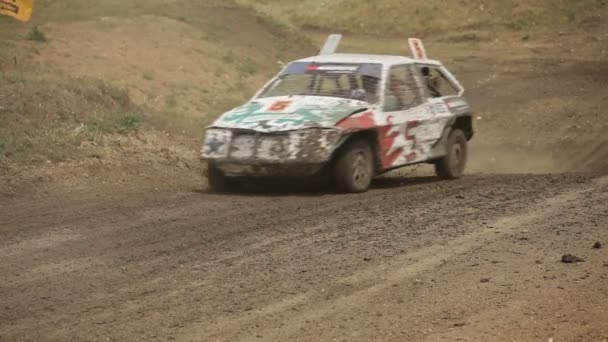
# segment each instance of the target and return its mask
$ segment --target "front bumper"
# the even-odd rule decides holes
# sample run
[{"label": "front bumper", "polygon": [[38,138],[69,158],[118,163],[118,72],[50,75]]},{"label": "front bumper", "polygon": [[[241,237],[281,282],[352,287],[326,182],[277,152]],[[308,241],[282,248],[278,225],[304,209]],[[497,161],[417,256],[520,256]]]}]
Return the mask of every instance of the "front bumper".
[{"label": "front bumper", "polygon": [[310,174],[316,172],[330,159],[342,136],[341,130],[335,129],[312,128],[286,132],[270,133],[263,133],[247,130],[232,130],[216,128],[210,128],[206,132],[201,152],[201,159],[211,163],[228,175],[241,175]]},{"label": "front bumper", "polygon": [[325,163],[317,164],[287,163],[241,163],[229,161],[213,161],[212,163],[214,167],[222,171],[226,176],[239,177],[265,177],[292,178],[309,177],[318,173],[323,167]]}]

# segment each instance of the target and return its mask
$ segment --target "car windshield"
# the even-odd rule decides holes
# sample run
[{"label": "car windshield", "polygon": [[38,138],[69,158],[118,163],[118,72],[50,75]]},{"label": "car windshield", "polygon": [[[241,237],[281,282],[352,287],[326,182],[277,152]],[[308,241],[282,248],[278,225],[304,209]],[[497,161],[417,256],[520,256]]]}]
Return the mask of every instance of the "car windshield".
[{"label": "car windshield", "polygon": [[333,97],[354,99],[374,103],[378,102],[378,88],[382,66],[378,64],[321,64],[297,62],[287,67],[285,71],[263,90],[258,97],[269,97],[299,95]]}]

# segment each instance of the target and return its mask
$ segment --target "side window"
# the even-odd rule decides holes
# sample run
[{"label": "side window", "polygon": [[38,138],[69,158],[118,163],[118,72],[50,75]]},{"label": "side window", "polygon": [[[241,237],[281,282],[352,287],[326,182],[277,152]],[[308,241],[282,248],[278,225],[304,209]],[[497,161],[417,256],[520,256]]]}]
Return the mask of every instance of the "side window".
[{"label": "side window", "polygon": [[412,70],[410,65],[402,65],[398,66],[395,66],[390,69],[386,85],[385,97],[385,101],[383,110],[387,112],[406,110],[421,104],[422,102],[421,94],[419,90],[413,75]]},{"label": "side window", "polygon": [[444,96],[457,95],[459,92],[457,88],[445,77],[439,68],[431,66],[421,65],[419,69],[422,75],[425,86],[426,84],[427,92],[430,97],[440,97]]}]

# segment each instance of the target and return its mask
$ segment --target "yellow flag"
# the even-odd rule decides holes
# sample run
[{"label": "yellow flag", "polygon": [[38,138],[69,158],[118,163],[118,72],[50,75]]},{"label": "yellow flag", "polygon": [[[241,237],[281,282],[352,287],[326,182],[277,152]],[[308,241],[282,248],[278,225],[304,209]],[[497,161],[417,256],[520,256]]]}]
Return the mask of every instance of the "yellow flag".
[{"label": "yellow flag", "polygon": [[0,14],[11,16],[19,20],[24,22],[28,22],[31,18],[32,13],[34,4],[34,0],[0,0]]}]

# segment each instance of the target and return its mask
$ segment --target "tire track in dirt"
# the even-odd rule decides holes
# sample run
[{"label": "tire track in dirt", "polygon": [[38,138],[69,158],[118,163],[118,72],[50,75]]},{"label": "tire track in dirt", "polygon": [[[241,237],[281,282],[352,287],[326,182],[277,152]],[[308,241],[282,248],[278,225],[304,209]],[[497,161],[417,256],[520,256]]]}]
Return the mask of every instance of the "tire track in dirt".
[{"label": "tire track in dirt", "polygon": [[[530,205],[586,184],[592,178],[579,175],[482,176],[477,175],[453,182],[438,182],[431,178],[391,178],[377,181],[375,190],[363,195],[281,194],[260,194],[221,196],[196,193],[141,193],[102,197],[85,204],[91,197],[74,195],[59,205],[51,197],[47,200],[7,202],[0,211],[10,217],[0,228],[2,234],[0,295],[5,308],[0,310],[0,335],[11,340],[28,340],[40,334],[51,339],[68,339],[163,340],[178,336],[183,329],[201,324],[211,327],[254,314],[263,308],[278,304],[277,313],[305,298],[317,301],[310,293],[325,297],[331,294],[314,292],[335,286],[344,290],[334,295],[352,293],[354,289],[374,286],[376,278],[359,279],[358,285],[337,283],[363,271],[372,272],[425,248],[445,245],[468,234],[475,234],[497,218],[524,210]],[[69,239],[57,239],[66,229],[75,234]],[[52,235],[51,243],[41,246],[39,242]],[[33,269],[42,270],[36,276],[27,271]],[[217,334],[220,330],[203,332],[209,335]]]},{"label": "tire track in dirt", "polygon": [[[392,258],[383,264],[354,274],[345,278],[333,280],[333,284],[322,290],[322,296],[318,290],[292,297],[260,309],[253,315],[245,315],[232,320],[224,321],[213,327],[206,326],[201,330],[190,332],[178,340],[186,341],[213,340],[251,340],[253,334],[266,340],[298,340],[304,331],[314,331],[315,336],[324,340],[337,337],[327,326],[338,315],[343,315],[357,308],[378,306],[372,298],[388,292],[396,284],[400,284],[424,273],[432,271],[446,262],[482,246],[490,244],[506,235],[511,234],[521,227],[536,221],[552,217],[574,203],[582,201],[591,192],[608,185],[608,177],[598,179],[583,187],[568,191],[547,199],[528,208],[524,212],[499,218],[484,229],[463,235],[443,245],[436,245],[424,248]],[[218,332],[210,335],[203,333],[210,331]],[[315,340],[311,335],[305,340]],[[243,327],[254,327],[257,329],[248,329]]]}]

